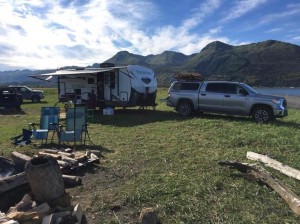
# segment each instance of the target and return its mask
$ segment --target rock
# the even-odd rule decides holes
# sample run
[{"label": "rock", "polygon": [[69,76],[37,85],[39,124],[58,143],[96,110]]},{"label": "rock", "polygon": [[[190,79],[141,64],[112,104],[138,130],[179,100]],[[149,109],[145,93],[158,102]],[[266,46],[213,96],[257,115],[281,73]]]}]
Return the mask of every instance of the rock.
[{"label": "rock", "polygon": [[140,220],[141,224],[159,224],[161,223],[158,217],[158,211],[154,208],[145,208],[141,211],[140,216]]}]

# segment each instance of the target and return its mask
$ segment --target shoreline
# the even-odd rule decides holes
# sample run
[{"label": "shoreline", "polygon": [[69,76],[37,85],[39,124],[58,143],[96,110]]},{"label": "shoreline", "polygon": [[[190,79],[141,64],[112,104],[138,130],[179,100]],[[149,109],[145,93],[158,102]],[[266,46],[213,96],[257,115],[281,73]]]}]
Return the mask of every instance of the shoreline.
[{"label": "shoreline", "polygon": [[300,109],[300,96],[290,96],[287,95],[283,97],[286,98],[287,102],[288,109],[289,108],[293,108]]}]

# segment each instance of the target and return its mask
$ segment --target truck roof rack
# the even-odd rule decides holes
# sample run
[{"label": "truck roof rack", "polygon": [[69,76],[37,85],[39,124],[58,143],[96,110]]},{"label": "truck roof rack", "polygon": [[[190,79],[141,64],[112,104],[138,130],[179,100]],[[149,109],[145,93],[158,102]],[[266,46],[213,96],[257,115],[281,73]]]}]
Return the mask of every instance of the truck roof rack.
[{"label": "truck roof rack", "polygon": [[174,79],[180,81],[178,80],[183,81],[204,81],[204,77],[199,73],[190,73],[186,72],[188,73],[177,73],[175,77],[174,78]]}]

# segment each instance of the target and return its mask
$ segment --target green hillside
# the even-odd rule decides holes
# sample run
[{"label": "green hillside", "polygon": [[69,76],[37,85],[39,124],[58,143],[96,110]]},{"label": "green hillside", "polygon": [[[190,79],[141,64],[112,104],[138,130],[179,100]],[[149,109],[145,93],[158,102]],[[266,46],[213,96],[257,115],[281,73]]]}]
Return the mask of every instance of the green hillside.
[{"label": "green hillside", "polygon": [[124,65],[139,62],[139,64],[147,66],[153,69],[156,73],[158,78],[158,82],[160,86],[168,86],[175,73],[184,71],[193,72],[197,72],[201,74],[208,80],[228,80],[244,82],[257,86],[300,86],[300,47],[292,44],[271,40],[267,41],[239,46],[233,46],[217,41],[211,43],[204,47],[200,53],[187,56],[181,53],[169,51],[163,52],[162,54],[146,56],[134,55],[127,52],[126,53],[120,52],[106,62]]}]

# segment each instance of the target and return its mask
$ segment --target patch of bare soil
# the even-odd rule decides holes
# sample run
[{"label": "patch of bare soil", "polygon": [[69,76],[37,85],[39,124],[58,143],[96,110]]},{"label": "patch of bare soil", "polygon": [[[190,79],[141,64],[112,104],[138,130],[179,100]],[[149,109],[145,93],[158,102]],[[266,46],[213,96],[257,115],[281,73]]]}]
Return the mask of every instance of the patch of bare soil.
[{"label": "patch of bare soil", "polygon": [[[130,208],[123,205],[123,202],[118,199],[116,195],[119,188],[123,186],[123,185],[126,180],[126,175],[121,169],[117,170],[104,167],[100,165],[92,164],[85,169],[81,171],[83,176],[82,179],[82,185],[71,189],[66,189],[72,198],[72,204],[76,204],[79,203],[83,209],[87,218],[88,223],[125,223],[138,223],[139,211],[134,208]],[[81,174],[76,173],[77,176]]]}]

